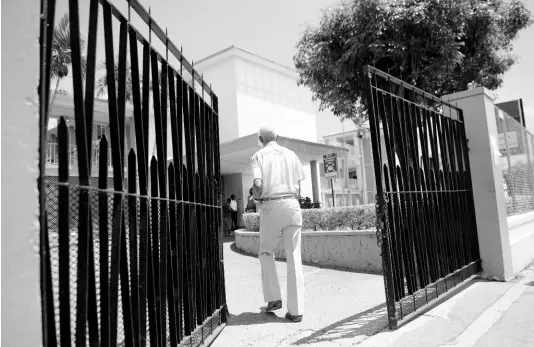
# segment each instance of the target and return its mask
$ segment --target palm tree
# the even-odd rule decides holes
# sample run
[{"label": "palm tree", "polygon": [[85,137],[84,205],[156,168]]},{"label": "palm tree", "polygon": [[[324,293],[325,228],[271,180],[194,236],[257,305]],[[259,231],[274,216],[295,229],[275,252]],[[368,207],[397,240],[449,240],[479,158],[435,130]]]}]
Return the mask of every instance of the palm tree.
[{"label": "palm tree", "polygon": [[[131,67],[128,61],[126,61],[126,92],[125,90],[126,101],[132,101],[132,86]],[[96,83],[97,91],[97,97],[101,97],[103,95],[107,95],[107,87],[108,83],[107,78],[107,72],[103,76],[98,79]],[[118,61],[116,61],[114,67],[115,85],[118,89],[118,80],[119,70]],[[106,71],[106,62],[101,62],[98,68]]]},{"label": "palm tree", "polygon": [[[52,109],[61,79],[67,76],[69,71],[69,67],[72,65],[71,46],[71,39],[69,14],[65,13],[59,22],[55,27],[52,42],[51,78],[56,79],[56,85],[49,104],[49,113]],[[85,79],[86,67],[86,59],[82,55],[81,59],[82,75]],[[84,39],[80,37],[79,39],[80,45],[80,49],[83,50],[86,43]]]},{"label": "palm tree", "polygon": [[[128,60],[126,62],[126,76],[125,97],[126,101],[132,101],[132,95],[133,91],[131,71],[131,67]],[[104,95],[107,95],[107,83],[108,85],[107,77],[107,73],[106,73],[98,79],[96,83],[97,91],[97,99]],[[118,89],[118,75],[119,70],[118,61],[115,61],[114,71],[115,81],[115,85]],[[106,71],[106,61],[99,63],[99,69]],[[162,74],[160,69],[159,74],[160,86],[162,82],[161,80]],[[149,90],[152,91],[152,80],[150,80],[149,86]],[[143,82],[140,80],[140,89],[142,86]]]}]

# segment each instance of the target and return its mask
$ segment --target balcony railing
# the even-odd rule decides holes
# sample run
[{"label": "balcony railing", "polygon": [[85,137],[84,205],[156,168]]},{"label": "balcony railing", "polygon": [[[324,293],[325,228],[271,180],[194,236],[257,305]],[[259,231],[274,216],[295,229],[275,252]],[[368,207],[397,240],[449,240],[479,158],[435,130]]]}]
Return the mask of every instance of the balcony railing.
[{"label": "balcony railing", "polygon": [[[58,144],[56,143],[47,143],[47,147],[46,164],[53,165],[59,165]],[[78,161],[77,146],[75,145],[68,145],[68,160],[69,166],[76,166]],[[93,145],[92,149],[91,162],[92,167],[98,167],[99,165],[100,150],[99,145]],[[111,148],[108,151],[108,167],[112,167],[111,154]]]}]

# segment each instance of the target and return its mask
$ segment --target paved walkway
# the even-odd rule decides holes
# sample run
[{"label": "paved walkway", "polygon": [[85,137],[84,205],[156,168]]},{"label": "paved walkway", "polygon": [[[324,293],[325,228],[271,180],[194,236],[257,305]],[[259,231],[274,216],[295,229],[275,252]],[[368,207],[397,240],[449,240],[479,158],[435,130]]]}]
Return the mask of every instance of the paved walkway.
[{"label": "paved walkway", "polygon": [[[422,346],[426,347],[459,346],[465,347],[508,346],[534,346],[534,265],[527,269],[516,279],[507,283],[475,280],[449,294],[447,299],[437,305],[432,305],[415,318],[394,331],[388,330],[382,276],[326,269],[310,266],[304,266],[306,295],[304,320],[300,323],[292,323],[285,319],[286,308],[276,311],[276,315],[261,313],[263,304],[260,277],[260,265],[257,258],[237,253],[233,244],[233,240],[229,238],[224,245],[227,300],[230,313],[228,324],[214,343],[212,347],[267,346],[318,346],[405,347]],[[286,267],[285,262],[276,262],[281,282],[283,295],[285,295]]]},{"label": "paved walkway", "polygon": [[212,345],[213,347],[266,346],[350,346],[365,339],[383,329],[387,325],[383,276],[326,269],[310,266],[304,266],[305,278],[305,312],[302,323],[293,323],[283,318],[286,312],[286,266],[285,262],[276,262],[282,288],[284,309],[276,311],[276,315],[262,313],[260,309],[266,305],[263,301],[260,278],[260,264],[258,258],[237,253],[232,240],[228,239],[224,245],[226,292],[230,315],[227,327],[222,332]]}]

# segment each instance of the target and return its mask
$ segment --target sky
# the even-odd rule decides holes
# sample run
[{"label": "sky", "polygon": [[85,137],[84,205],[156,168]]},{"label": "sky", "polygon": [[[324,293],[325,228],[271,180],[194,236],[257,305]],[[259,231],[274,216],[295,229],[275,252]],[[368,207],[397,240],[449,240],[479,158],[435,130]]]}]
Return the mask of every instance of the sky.
[{"label": "sky", "polygon": [[[198,60],[229,46],[235,45],[287,66],[293,66],[293,57],[296,52],[295,45],[307,24],[317,25],[325,8],[338,4],[338,0],[189,0],[142,0],[146,9],[150,6],[153,18],[163,27],[167,26],[169,37],[178,46],[183,46],[184,56],[189,60]],[[514,45],[514,52],[521,59],[504,76],[503,88],[496,90],[497,102],[523,98],[527,125],[530,131],[534,133],[534,46],[532,42],[534,35],[534,25],[520,34]],[[87,33],[87,17],[89,1],[80,1],[81,23],[82,33]],[[99,23],[98,61],[104,60],[103,37],[101,32],[102,22]],[[67,0],[58,0],[57,17],[67,11]],[[118,7],[126,13],[126,0],[112,0]],[[534,14],[534,0],[524,0],[526,5]],[[134,19],[134,25],[138,28],[147,27]],[[68,90],[67,83],[73,83],[67,80],[60,86]]]}]

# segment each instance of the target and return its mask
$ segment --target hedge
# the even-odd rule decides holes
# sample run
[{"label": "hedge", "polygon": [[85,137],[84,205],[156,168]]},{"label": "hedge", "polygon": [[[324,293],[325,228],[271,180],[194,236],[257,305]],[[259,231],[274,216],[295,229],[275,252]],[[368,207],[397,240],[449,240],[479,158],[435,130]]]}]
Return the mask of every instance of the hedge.
[{"label": "hedge", "polygon": [[[302,209],[303,219],[303,226],[302,230],[307,231],[324,231],[347,230],[359,230],[374,229],[376,221],[375,205],[361,205],[359,206],[339,207],[315,209]],[[243,219],[246,229],[250,231],[259,231],[259,213],[249,213],[243,215]]]}]

